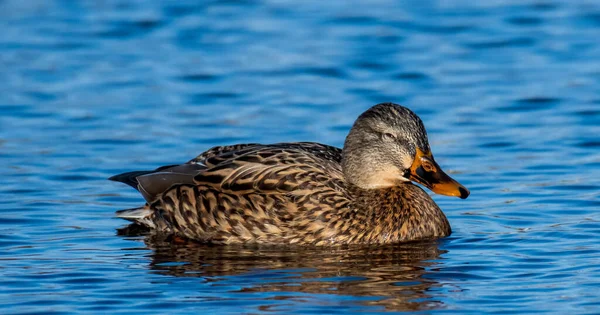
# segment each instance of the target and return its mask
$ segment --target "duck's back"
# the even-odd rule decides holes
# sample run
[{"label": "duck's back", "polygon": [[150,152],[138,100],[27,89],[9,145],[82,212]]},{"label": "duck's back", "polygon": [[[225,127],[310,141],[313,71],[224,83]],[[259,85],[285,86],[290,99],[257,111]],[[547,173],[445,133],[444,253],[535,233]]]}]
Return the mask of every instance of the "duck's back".
[{"label": "duck's back", "polygon": [[118,216],[150,226],[163,233],[174,234],[197,240],[218,243],[317,243],[332,237],[332,230],[329,226],[340,214],[338,210],[347,208],[349,199],[341,168],[341,150],[327,145],[304,142],[300,143],[285,143],[269,145],[249,144],[215,147],[201,154],[187,163],[162,167],[154,171],[129,172],[110,178],[128,184],[138,189],[148,202],[143,208],[121,211]]}]

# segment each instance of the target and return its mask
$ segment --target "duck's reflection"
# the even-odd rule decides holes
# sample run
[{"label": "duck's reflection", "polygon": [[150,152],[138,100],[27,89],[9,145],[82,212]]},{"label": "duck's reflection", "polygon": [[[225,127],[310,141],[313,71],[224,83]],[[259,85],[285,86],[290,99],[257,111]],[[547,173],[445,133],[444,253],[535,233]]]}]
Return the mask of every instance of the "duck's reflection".
[{"label": "duck's reflection", "polygon": [[[213,277],[252,275],[257,277],[239,292],[291,292],[333,294],[372,298],[360,299],[360,303],[371,305],[382,306],[391,311],[409,311],[433,309],[443,307],[442,303],[432,295],[432,289],[439,288],[440,284],[435,281],[434,271],[439,262],[433,262],[444,252],[438,248],[437,242],[424,242],[375,247],[355,246],[332,248],[244,246],[215,246],[193,243],[181,243],[154,236],[144,236],[144,242],[152,251],[150,268],[164,274],[179,277],[202,277],[207,280],[220,281]],[[139,234],[134,225],[119,231],[120,235],[130,236]],[[280,299],[294,299],[292,295],[286,294]]]}]

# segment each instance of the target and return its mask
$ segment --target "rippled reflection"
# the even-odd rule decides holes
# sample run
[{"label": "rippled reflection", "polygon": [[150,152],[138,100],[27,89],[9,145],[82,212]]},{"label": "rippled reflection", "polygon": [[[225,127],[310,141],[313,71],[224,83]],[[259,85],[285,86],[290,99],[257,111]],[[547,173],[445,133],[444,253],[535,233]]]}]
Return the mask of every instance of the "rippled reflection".
[{"label": "rippled reflection", "polygon": [[[436,300],[429,292],[440,285],[431,274],[441,264],[437,260],[445,251],[439,249],[437,242],[422,242],[374,247],[370,246],[351,246],[327,248],[304,247],[242,246],[214,246],[195,243],[181,243],[160,237],[148,235],[143,238],[144,243],[152,250],[150,269],[166,276],[185,277],[197,277],[205,281],[223,282],[228,277],[244,277],[248,282],[235,292],[287,292],[277,298],[294,300],[302,297],[288,292],[311,294],[331,294],[352,296],[356,302],[371,306],[381,306],[387,310],[402,311],[424,310],[442,307],[443,303]],[[137,226],[132,225],[117,232],[124,236],[136,236],[144,233]]]}]

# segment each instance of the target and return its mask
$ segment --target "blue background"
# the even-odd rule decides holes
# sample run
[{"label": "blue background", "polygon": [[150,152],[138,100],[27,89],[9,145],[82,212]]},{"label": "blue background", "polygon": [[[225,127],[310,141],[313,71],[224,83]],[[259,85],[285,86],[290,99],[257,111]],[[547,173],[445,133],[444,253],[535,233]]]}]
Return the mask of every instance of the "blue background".
[{"label": "blue background", "polygon": [[[217,312],[222,313],[295,313],[411,311],[430,313],[591,313],[598,312],[600,276],[600,6],[597,1],[385,1],[102,1],[0,0],[0,312],[4,314],[133,313]],[[152,238],[116,231],[127,223],[114,217],[114,210],[141,205],[143,199],[131,188],[105,180],[115,173],[186,161],[212,146],[242,142],[318,141],[340,147],[355,117],[372,105],[390,100],[412,108],[424,121],[437,162],[473,192],[468,200],[433,196],[449,218],[454,230],[452,237],[436,242],[369,248],[310,249],[217,247],[168,244]]]}]

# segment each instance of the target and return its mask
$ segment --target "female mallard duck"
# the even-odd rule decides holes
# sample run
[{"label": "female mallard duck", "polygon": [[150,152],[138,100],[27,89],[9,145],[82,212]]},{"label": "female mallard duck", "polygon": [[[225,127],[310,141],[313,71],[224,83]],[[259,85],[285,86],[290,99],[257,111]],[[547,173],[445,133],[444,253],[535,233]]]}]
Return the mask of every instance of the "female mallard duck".
[{"label": "female mallard duck", "polygon": [[408,109],[395,103],[377,104],[359,116],[347,136],[343,149],[317,143],[242,144],[215,147],[184,164],[164,166],[152,171],[130,172],[114,176],[109,179],[128,184],[139,190],[147,202],[143,207],[119,211],[119,217],[147,226],[159,232],[199,241],[219,244],[242,243],[277,244],[379,244],[445,237],[451,233],[449,222],[441,210],[424,190],[410,182],[413,180],[440,194],[468,198],[469,191],[442,171],[432,156],[423,123],[418,116]]}]

